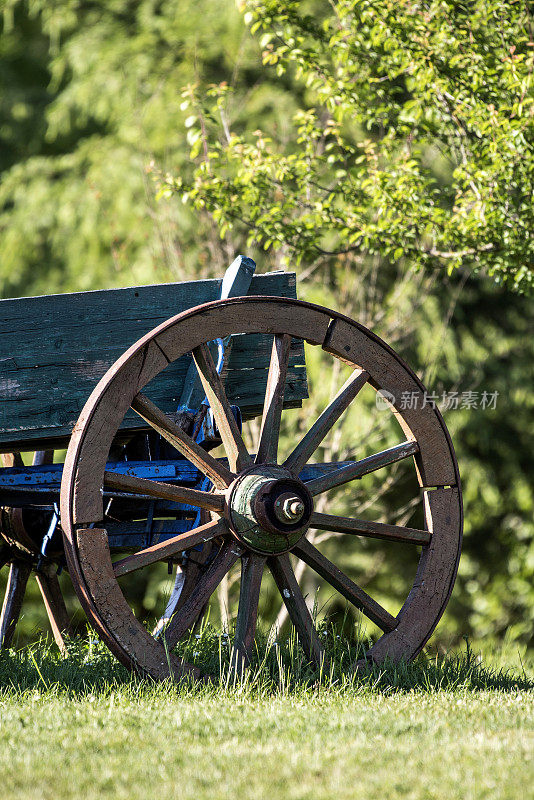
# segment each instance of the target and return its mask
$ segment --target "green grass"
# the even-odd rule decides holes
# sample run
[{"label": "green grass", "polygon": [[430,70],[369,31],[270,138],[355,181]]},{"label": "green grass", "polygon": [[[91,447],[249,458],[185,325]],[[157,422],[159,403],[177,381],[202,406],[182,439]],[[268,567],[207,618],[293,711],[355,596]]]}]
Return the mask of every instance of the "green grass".
[{"label": "green grass", "polygon": [[0,654],[0,784],[4,798],[126,798],[130,800],[173,797],[198,800],[234,797],[242,799],[405,798],[529,798],[534,784],[534,683],[531,663],[505,670],[495,656],[484,661],[469,648],[459,655],[418,659],[414,664],[377,668],[364,675],[355,675],[347,668],[357,648],[326,630],[324,638],[334,668],[320,677],[309,668],[293,638],[270,647],[265,640],[245,681],[238,681],[228,672],[228,642],[208,627],[182,647],[186,654],[218,675],[214,685],[158,685],[128,674],[95,640],[72,641],[67,659],[45,644]]}]

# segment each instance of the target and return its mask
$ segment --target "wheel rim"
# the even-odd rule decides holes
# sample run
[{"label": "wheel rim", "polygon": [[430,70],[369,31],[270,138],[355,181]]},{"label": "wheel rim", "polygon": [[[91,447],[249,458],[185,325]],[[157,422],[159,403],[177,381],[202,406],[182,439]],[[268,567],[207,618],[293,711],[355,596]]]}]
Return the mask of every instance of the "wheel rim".
[{"label": "wheel rim", "polygon": [[[426,390],[416,376],[384,342],[356,322],[323,307],[284,298],[250,297],[209,303],[178,315],[143,337],[114,364],[92,393],[73,432],[65,463],[61,494],[61,516],[68,564],[78,595],[90,619],[115,655],[123,662],[157,678],[199,676],[199,670],[171,653],[229,569],[241,558],[241,585],[234,650],[238,664],[246,663],[254,638],[261,578],[265,567],[269,568],[308,657],[319,665],[324,660],[321,645],[288,555],[293,553],[384,631],[366,656],[373,660],[411,658],[425,645],[446,605],[455,580],[461,544],[462,511],[459,475],[450,438],[439,412],[430,406],[415,412],[401,406],[399,399],[405,391],[422,397]],[[214,484],[213,494],[154,484],[153,490],[207,509],[213,518],[195,530],[112,564],[105,527],[102,497],[106,460],[113,438],[130,406],[207,475]],[[404,542],[422,547],[414,584],[397,617],[392,616],[314,547],[306,537],[308,527]],[[426,529],[418,530],[313,512],[313,498],[335,487],[413,455],[424,500]],[[166,631],[166,645],[154,639],[134,616],[119,587],[120,576],[181,551],[205,541],[219,542],[217,554]],[[323,439],[366,384],[383,393],[407,438],[406,442],[339,470],[304,483],[297,478]],[[292,337],[321,348],[352,367],[352,375],[282,464],[276,464],[285,379]],[[239,333],[260,333],[274,336],[256,459],[251,458],[236,425],[206,342]],[[143,387],[171,362],[192,351],[228,457],[228,468],[201,450],[142,394]],[[114,476],[115,488],[144,493],[149,488],[138,478],[136,486]],[[278,508],[296,519],[281,521]]]}]

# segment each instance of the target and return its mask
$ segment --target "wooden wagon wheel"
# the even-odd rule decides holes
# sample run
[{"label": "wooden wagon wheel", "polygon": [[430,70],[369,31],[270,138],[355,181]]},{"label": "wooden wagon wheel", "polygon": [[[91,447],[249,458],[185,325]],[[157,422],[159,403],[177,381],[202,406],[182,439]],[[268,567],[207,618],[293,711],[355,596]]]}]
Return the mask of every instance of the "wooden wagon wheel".
[{"label": "wooden wagon wheel", "polygon": [[[61,494],[61,516],[68,566],[83,607],[104,640],[121,661],[157,678],[200,673],[171,652],[232,565],[241,559],[241,583],[234,649],[238,662],[246,661],[254,639],[260,586],[265,567],[270,569],[307,656],[318,664],[322,658],[321,644],[292,566],[290,553],[304,562],[383,631],[366,656],[374,660],[412,658],[425,644],[445,608],[455,579],[461,544],[462,513],[459,475],[450,438],[439,412],[423,401],[424,386],[388,345],[358,323],[322,307],[286,298],[248,297],[208,303],[175,316],[142,338],[115,363],[92,393],[74,430],[65,463]],[[343,542],[354,541],[350,534],[401,542],[421,549],[414,583],[399,613],[395,618],[312,545],[305,534],[312,527],[347,534]],[[407,457],[413,457],[424,501],[425,527],[421,530],[315,512],[314,497]],[[195,504],[211,512],[211,522],[112,563],[104,521],[102,490],[102,486]],[[285,381],[291,337],[300,338],[352,366],[351,376],[283,463],[276,462]],[[165,642],[154,639],[133,614],[120,588],[120,577],[208,540],[218,542],[217,554],[167,628]],[[274,336],[260,436],[255,459],[248,452],[237,427],[206,342],[239,333],[260,333]],[[366,383],[383,392],[407,439],[393,447],[303,483],[298,477],[329,431]],[[211,493],[105,473],[106,459],[115,433],[130,407],[211,479],[215,490]],[[190,351],[193,355],[227,453],[228,467],[205,452],[143,394],[143,387],[169,364]],[[421,401],[403,410],[399,399],[407,393]]]}]

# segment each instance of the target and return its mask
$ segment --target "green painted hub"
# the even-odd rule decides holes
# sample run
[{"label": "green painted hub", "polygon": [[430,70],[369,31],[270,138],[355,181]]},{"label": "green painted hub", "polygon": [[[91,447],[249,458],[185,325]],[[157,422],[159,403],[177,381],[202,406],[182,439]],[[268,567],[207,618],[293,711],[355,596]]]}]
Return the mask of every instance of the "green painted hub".
[{"label": "green painted hub", "polygon": [[235,535],[241,542],[254,551],[269,555],[281,553],[291,549],[301,538],[308,526],[313,506],[311,495],[302,482],[294,479],[288,471],[278,465],[262,465],[246,472],[237,479],[232,490],[229,503],[231,526]]}]

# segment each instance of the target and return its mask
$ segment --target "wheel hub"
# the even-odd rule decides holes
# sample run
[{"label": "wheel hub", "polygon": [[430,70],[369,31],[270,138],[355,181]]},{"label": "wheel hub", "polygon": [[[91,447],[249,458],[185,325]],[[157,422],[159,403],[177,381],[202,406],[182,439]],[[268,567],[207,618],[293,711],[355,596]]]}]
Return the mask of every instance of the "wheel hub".
[{"label": "wheel hub", "polygon": [[278,554],[291,549],[300,539],[307,529],[313,508],[313,501],[311,495],[303,483],[295,478],[285,469],[276,465],[264,465],[248,470],[238,477],[230,489],[228,508],[228,514],[232,531],[237,538],[250,549],[267,555]]}]

